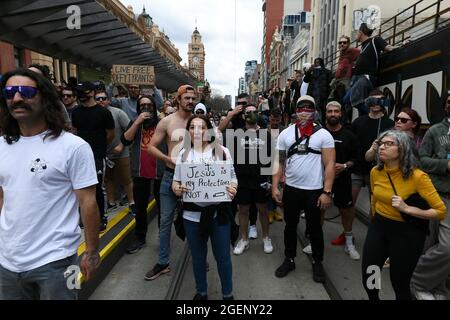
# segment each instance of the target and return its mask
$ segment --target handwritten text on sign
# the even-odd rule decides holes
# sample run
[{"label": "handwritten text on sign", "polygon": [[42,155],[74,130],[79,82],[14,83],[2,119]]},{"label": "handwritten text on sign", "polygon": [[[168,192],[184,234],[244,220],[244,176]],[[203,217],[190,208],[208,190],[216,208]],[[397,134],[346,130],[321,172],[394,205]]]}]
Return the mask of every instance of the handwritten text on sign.
[{"label": "handwritten text on sign", "polygon": [[119,83],[133,85],[154,85],[155,81],[154,66],[127,65],[112,65],[111,75],[113,83]]},{"label": "handwritten text on sign", "polygon": [[189,191],[183,194],[183,201],[188,202],[228,202],[232,200],[227,196],[226,187],[230,184],[231,176],[231,164],[193,164],[183,163],[181,166],[181,183],[189,189]]}]

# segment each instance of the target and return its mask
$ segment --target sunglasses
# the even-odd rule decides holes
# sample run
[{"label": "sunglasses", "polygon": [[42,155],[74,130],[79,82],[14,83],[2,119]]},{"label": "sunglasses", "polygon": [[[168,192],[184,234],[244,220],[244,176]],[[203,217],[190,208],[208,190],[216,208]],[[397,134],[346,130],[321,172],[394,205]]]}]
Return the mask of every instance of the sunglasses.
[{"label": "sunglasses", "polygon": [[143,103],[139,105],[141,108],[149,108],[153,106],[153,104],[151,103]]},{"label": "sunglasses", "polygon": [[412,119],[397,117],[394,118],[395,122],[401,121],[400,122],[404,124],[411,120]]},{"label": "sunglasses", "polygon": [[16,93],[17,93],[18,91],[22,98],[30,99],[36,96],[37,92],[38,94],[38,89],[34,87],[28,86],[6,86],[3,90],[3,96],[7,99],[13,99]]},{"label": "sunglasses", "polygon": [[239,105],[246,106],[247,106],[248,102],[244,101],[239,101],[241,102],[237,102],[238,107]]},{"label": "sunglasses", "polygon": [[101,97],[96,97],[95,100],[98,101],[106,101],[108,98],[105,96],[99,96]]},{"label": "sunglasses", "polygon": [[203,114],[206,113],[202,110],[198,110],[194,113],[197,114]]},{"label": "sunglasses", "polygon": [[338,43],[339,45],[343,44],[347,44],[349,42],[347,41],[339,41]]}]

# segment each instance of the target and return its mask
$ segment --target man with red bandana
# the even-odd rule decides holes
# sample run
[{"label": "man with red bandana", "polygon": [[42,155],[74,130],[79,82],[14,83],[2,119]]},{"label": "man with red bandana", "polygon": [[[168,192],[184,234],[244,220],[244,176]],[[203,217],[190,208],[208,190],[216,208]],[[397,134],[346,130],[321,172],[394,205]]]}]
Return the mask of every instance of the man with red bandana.
[{"label": "man with red bandana", "polygon": [[272,196],[277,203],[284,206],[285,224],[284,236],[285,250],[285,259],[281,266],[276,270],[275,275],[280,278],[285,276],[291,271],[295,269],[295,261],[297,246],[297,227],[301,210],[305,211],[306,222],[311,241],[313,262],[313,280],[320,283],[326,281],[322,264],[324,249],[324,242],[321,221],[321,210],[330,208],[332,197],[332,190],[335,174],[335,158],[334,139],[328,131],[313,122],[316,115],[315,102],[313,97],[306,95],[299,98],[296,107],[297,123],[282,131],[278,138],[277,147],[281,157],[286,157],[285,171],[286,179],[284,191],[282,197],[278,187],[282,174],[281,168],[276,168],[273,175]]}]

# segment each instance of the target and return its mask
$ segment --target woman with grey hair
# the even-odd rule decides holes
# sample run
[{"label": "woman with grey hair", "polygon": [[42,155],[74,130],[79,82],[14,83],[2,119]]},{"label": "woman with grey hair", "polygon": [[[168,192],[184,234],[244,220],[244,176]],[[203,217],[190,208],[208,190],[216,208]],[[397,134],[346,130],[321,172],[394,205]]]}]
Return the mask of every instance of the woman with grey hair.
[{"label": "woman with grey hair", "polygon": [[362,278],[364,287],[370,300],[379,300],[379,281],[376,277],[381,275],[381,270],[386,258],[390,257],[390,271],[391,281],[397,300],[411,300],[410,281],[417,262],[422,252],[427,232],[426,220],[435,219],[443,219],[446,212],[445,206],[427,174],[418,168],[418,160],[414,151],[415,146],[411,138],[404,132],[397,130],[389,130],[379,136],[378,161],[377,166],[371,170],[371,204],[373,217],[365,240],[362,261]]}]

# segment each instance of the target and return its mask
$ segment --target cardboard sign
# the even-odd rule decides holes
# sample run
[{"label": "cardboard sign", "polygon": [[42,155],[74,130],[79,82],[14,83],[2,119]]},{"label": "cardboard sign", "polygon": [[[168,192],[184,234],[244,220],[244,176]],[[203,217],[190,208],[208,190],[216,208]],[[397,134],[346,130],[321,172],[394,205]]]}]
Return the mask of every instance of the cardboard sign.
[{"label": "cardboard sign", "polygon": [[126,65],[113,65],[111,71],[111,77],[114,84],[142,85],[154,85],[155,81],[154,66]]},{"label": "cardboard sign", "polygon": [[182,185],[186,186],[190,191],[183,193],[183,202],[230,202],[231,200],[228,196],[226,189],[226,186],[230,185],[231,177],[231,168],[232,164],[205,164],[181,163],[181,181]]}]

